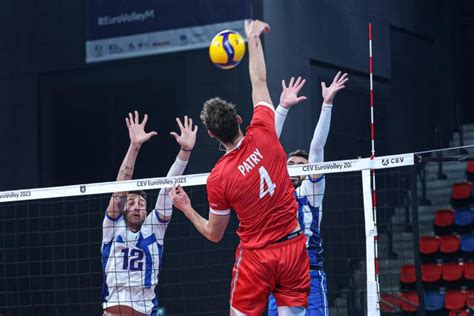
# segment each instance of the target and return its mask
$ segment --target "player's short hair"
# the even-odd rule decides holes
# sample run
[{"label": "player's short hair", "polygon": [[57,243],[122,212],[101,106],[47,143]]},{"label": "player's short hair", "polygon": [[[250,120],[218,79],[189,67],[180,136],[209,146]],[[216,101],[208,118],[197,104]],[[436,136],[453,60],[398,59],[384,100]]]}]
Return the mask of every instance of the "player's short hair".
[{"label": "player's short hair", "polygon": [[207,100],[204,104],[200,116],[203,123],[207,128],[211,132],[223,143],[230,143],[234,140],[238,133],[239,127],[235,105],[218,97]]},{"label": "player's short hair", "polygon": [[147,200],[147,195],[145,191],[141,190],[138,190],[134,191],[129,191],[127,195],[127,196],[130,195],[138,195],[142,197],[146,200]]},{"label": "player's short hair", "polygon": [[308,160],[309,158],[309,154],[304,150],[298,149],[294,151],[289,153],[288,156],[288,158],[296,157],[300,157],[305,159]]}]

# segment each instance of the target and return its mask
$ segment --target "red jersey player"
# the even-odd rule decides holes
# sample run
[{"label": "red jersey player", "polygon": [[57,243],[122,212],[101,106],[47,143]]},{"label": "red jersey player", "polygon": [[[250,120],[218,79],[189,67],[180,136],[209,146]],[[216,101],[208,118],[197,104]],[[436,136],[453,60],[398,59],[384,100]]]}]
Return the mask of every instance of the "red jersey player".
[{"label": "red jersey player", "polygon": [[286,154],[279,141],[275,129],[274,108],[272,104],[267,85],[265,63],[260,38],[261,33],[270,31],[269,24],[257,20],[246,22],[245,28],[248,39],[250,77],[252,85],[252,95],[254,110],[253,118],[245,136],[240,129],[241,119],[233,105],[219,98],[214,98],[205,102],[201,116],[210,136],[219,140],[226,149],[226,153],[216,164],[207,181],[207,189],[210,211],[208,220],[204,219],[194,210],[188,197],[180,185],[171,191],[170,195],[174,205],[183,212],[203,235],[214,242],[220,241],[228,224],[231,208],[235,211],[240,223],[237,233],[241,241],[236,253],[230,292],[231,315],[261,315],[265,309],[269,293],[273,292],[276,299],[280,315],[304,315],[307,304],[310,283],[308,258],[305,238],[298,223],[296,214],[297,206],[292,185],[287,171]]}]

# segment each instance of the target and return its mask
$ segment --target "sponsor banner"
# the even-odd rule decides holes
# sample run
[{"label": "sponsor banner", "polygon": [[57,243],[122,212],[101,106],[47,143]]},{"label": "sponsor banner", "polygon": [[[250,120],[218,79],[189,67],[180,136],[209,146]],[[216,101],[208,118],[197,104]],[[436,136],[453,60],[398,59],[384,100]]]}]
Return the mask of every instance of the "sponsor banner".
[{"label": "sponsor banner", "polygon": [[347,160],[337,161],[325,162],[303,165],[296,165],[288,166],[288,171],[290,176],[304,175],[325,174],[332,173],[351,172],[363,170],[363,169],[368,167],[367,163],[367,159],[357,159],[353,160]]},{"label": "sponsor banner", "polygon": [[293,165],[288,167],[289,176],[302,175],[325,174],[333,173],[352,172],[370,169],[381,169],[401,167],[414,165],[414,154],[402,154],[398,155],[395,155],[379,157],[375,157],[373,160],[369,158],[325,162],[303,165]]},{"label": "sponsor banner", "polygon": [[[170,177],[152,178],[132,180],[86,184],[23,190],[8,191],[0,192],[0,203],[7,202],[54,198],[60,198],[85,195],[107,194],[108,193],[141,190],[153,190],[170,187],[175,183],[184,186],[190,186],[205,185],[209,174],[200,174],[186,175],[175,177]],[[409,166],[414,164],[414,154],[402,154],[398,155],[379,157],[372,159],[368,158],[326,162],[303,165],[293,165],[288,167],[289,176],[298,175],[327,174],[332,173],[353,172],[371,169],[382,169]]]},{"label": "sponsor banner", "polygon": [[213,36],[224,29],[232,29],[244,35],[244,25],[243,21],[230,22],[215,24],[203,27],[192,27],[180,29],[134,35],[122,37],[89,41],[86,44],[86,62],[88,63],[112,60],[135,57],[194,49],[204,48],[208,47]]},{"label": "sponsor banner", "polygon": [[232,29],[242,34],[244,33],[244,20],[251,17],[251,0],[232,1],[228,0],[190,0],[178,3],[170,0],[133,0],[88,0],[87,5],[86,62],[88,63],[186,50],[207,47],[214,35],[225,29]]},{"label": "sponsor banner", "polygon": [[393,168],[407,166],[414,165],[414,154],[410,153],[412,154],[407,154],[395,155],[379,157],[374,158],[369,165],[370,169],[380,169]]}]

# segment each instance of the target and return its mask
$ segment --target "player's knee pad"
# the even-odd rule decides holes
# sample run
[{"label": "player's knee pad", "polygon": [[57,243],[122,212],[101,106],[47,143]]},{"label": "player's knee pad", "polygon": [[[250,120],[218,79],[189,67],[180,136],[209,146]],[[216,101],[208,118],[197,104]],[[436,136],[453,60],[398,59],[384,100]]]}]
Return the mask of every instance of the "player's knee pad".
[{"label": "player's knee pad", "polygon": [[231,306],[231,316],[245,316],[247,315],[239,311],[235,308]]},{"label": "player's knee pad", "polygon": [[278,307],[278,315],[281,316],[305,316],[306,310],[306,308],[302,307],[290,307],[284,306],[282,307]]}]

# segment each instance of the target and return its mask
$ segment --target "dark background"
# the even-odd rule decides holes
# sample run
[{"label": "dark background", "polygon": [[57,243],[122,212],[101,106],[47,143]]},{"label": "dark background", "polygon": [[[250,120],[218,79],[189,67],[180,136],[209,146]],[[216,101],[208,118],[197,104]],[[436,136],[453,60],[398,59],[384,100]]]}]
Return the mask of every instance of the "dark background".
[{"label": "dark background", "polygon": [[[85,65],[85,31],[84,2],[77,0],[5,0],[0,2],[0,104],[2,148],[0,155],[0,190],[113,180],[129,143],[124,118],[127,112],[135,109],[150,114],[149,127],[160,134],[142,149],[135,174],[137,178],[165,175],[178,149],[169,132],[176,129],[174,118],[188,113],[197,122],[203,101],[217,95],[236,103],[246,126],[251,118],[251,94],[246,59],[233,71],[221,71],[209,63],[206,49],[193,51]],[[426,150],[448,145],[452,133],[463,123],[474,123],[474,110],[470,98],[474,65],[474,6],[472,1],[426,0],[261,0],[254,3],[254,15],[270,23],[272,31],[265,39],[268,82],[274,102],[278,103],[282,79],[300,75],[308,80],[303,92],[309,100],[290,112],[282,136],[282,144],[289,151],[299,148],[308,149],[321,104],[320,81],[329,81],[338,70],[349,71],[351,79],[346,90],[336,97],[331,129],[325,152],[326,161],[370,155],[368,56],[367,22],[372,21],[374,26],[374,45],[376,144],[377,155]],[[161,283],[190,282],[190,286],[179,285],[177,294],[162,293],[171,312],[182,314],[185,303],[189,314],[218,310],[226,307],[225,287],[204,297],[219,297],[213,305],[201,298],[199,304],[193,300],[203,288],[196,285],[202,273],[186,269],[182,251],[193,248],[206,265],[218,261],[222,264],[215,273],[222,276],[222,284],[227,284],[236,238],[231,229],[224,245],[216,246],[204,240],[178,214],[170,227],[170,239],[166,246],[164,271],[178,267],[187,276],[163,277]],[[89,205],[83,207],[82,212],[88,212],[86,221],[77,207],[71,224],[59,221],[60,229],[69,240],[63,239],[63,244],[78,245],[80,237],[65,233],[70,229],[91,228],[88,243],[98,252],[77,250],[77,256],[88,256],[88,271],[98,275],[87,288],[100,287],[100,264],[98,260],[101,215]],[[10,225],[12,217],[34,223],[28,212],[37,212],[37,217],[50,222],[56,215],[59,219],[67,206],[50,207],[30,204],[6,207],[2,213],[4,250],[9,249],[8,243],[26,242],[26,250],[35,246],[27,240],[18,241],[19,226]],[[215,141],[208,138],[201,124],[198,139],[187,173],[208,172],[221,154]],[[19,251],[7,258],[5,250],[0,286],[18,296],[23,292],[35,299],[31,288],[49,287],[48,280],[42,279],[42,285],[16,286],[14,291],[6,276],[17,278],[6,266],[21,262]],[[64,298],[41,298],[40,305],[71,304],[70,298],[85,293],[79,291]],[[39,226],[38,231],[43,246],[56,243],[47,224]],[[185,246],[173,224],[187,231]],[[323,239],[337,238],[338,231],[327,231],[323,230]],[[331,214],[326,212],[325,221],[331,222]],[[38,309],[38,314],[51,314],[44,309]],[[98,292],[92,292],[89,297],[94,300]],[[201,212],[207,212],[203,201]],[[23,305],[18,301],[10,306]],[[47,258],[56,258],[54,252]],[[98,306],[91,304],[92,311]]]}]

